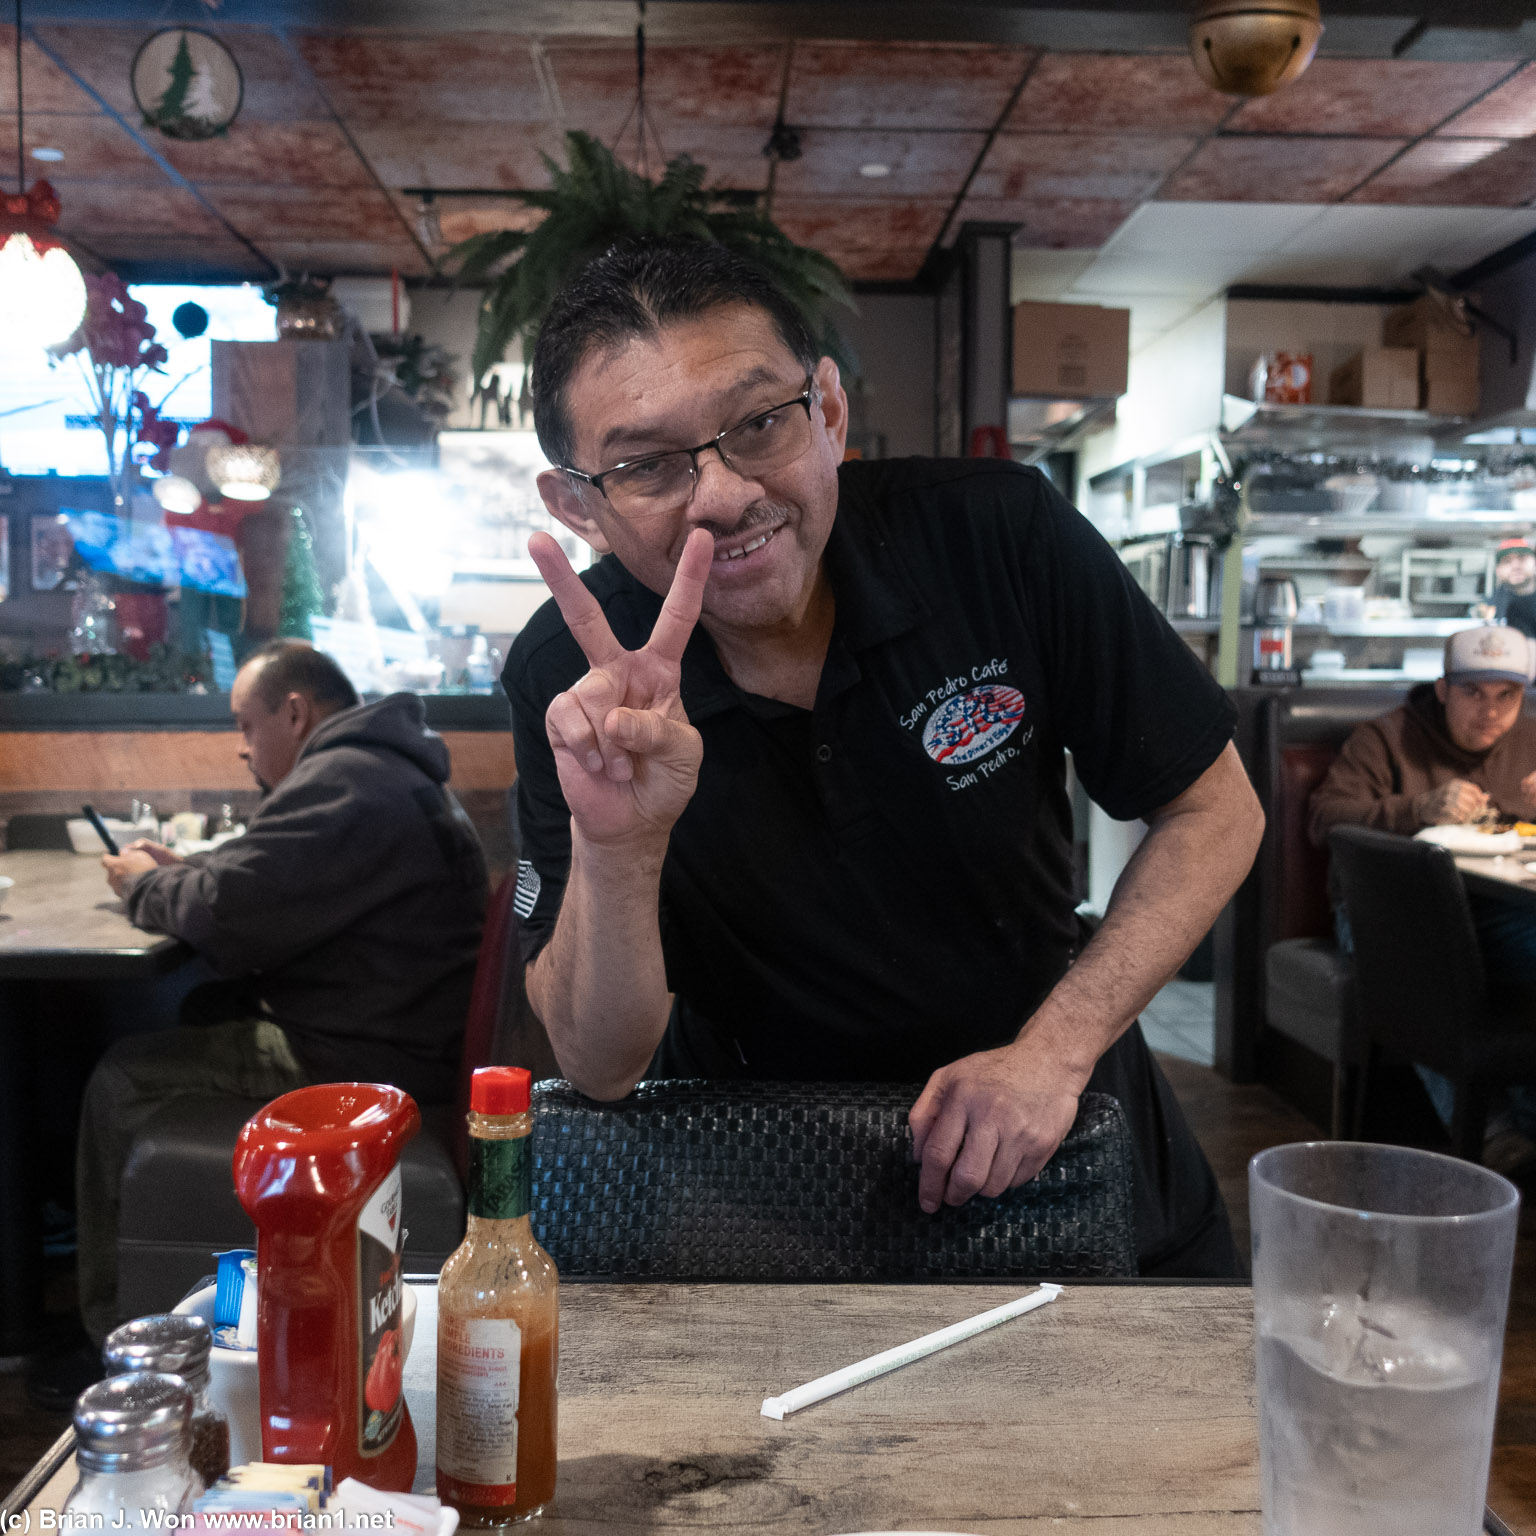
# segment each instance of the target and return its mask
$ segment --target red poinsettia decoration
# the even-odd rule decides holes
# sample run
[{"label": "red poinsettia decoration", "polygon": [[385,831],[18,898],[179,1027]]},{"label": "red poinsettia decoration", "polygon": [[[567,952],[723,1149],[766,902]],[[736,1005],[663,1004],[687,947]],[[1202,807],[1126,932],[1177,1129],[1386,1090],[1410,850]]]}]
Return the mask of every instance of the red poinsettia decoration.
[{"label": "red poinsettia decoration", "polygon": [[85,349],[95,366],[123,369],[151,368],[156,370],[168,359],[168,350],[154,341],[155,327],[147,321],[147,307],[130,296],[124,282],[111,272],[86,276],[87,302],[85,317],[73,336],[53,350],[60,358]]},{"label": "red poinsettia decoration", "polygon": [[85,316],[75,334],[52,350],[56,357],[75,356],[85,375],[107,444],[109,474],[119,501],[126,497],[131,448],[137,424],[141,437],[149,428],[150,438],[161,450],[170,445],[160,435],[172,424],[162,423],[137,384],[143,373],[159,370],[168,357],[167,348],[155,341],[155,327],[148,321],[146,307],[129,295],[126,285],[114,274],[86,275],[87,305]]}]

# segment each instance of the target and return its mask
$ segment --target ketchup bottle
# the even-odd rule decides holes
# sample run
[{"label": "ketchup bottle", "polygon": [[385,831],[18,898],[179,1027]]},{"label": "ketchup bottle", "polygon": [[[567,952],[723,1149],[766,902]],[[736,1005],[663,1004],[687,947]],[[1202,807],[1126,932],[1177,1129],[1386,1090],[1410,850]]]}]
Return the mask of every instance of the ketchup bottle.
[{"label": "ketchup bottle", "polygon": [[400,1151],[421,1126],[415,1101],[395,1087],[360,1083],[334,1083],[303,1088],[280,1096],[246,1123],[233,1155],[236,1195],[258,1229],[258,1361],[263,1459],[276,1462],[329,1464],[338,1483],[348,1475],[381,1490],[410,1491],[416,1473],[417,1441],[402,1392],[401,1271],[402,1248]]}]

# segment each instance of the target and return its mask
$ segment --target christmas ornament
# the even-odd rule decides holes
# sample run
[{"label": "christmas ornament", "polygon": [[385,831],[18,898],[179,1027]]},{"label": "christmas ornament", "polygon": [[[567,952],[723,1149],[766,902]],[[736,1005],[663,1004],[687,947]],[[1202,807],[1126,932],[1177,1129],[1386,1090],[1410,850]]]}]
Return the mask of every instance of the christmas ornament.
[{"label": "christmas ornament", "polygon": [[179,140],[204,140],[224,134],[239,112],[243,97],[243,78],[237,62],[224,43],[210,34],[194,28],[175,27],[154,34],[141,45],[130,72],[133,92],[145,125]]}]

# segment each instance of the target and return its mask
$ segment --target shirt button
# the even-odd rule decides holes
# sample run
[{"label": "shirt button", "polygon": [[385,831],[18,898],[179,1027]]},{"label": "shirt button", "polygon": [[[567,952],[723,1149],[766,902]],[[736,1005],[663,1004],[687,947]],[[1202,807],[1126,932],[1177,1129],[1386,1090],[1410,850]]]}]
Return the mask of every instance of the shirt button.
[{"label": "shirt button", "polygon": [[815,757],[818,762],[824,764],[830,761],[832,756],[832,749],[830,745],[823,743],[816,748]]}]

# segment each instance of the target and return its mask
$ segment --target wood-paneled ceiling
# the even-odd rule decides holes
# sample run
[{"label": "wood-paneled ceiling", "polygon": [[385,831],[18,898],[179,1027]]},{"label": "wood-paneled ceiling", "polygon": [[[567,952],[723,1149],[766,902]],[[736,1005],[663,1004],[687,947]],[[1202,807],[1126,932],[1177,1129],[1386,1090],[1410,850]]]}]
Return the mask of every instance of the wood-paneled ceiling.
[{"label": "wood-paneled ceiling", "polygon": [[[648,48],[647,101],[665,153],[694,155],[721,187],[764,192],[771,167],[762,150],[778,113],[800,131],[804,154],[776,167],[773,213],[792,238],[821,247],[860,282],[908,282],[964,220],[1008,221],[1022,249],[1097,250],[1144,201],[1319,203],[1524,207],[1536,202],[1536,69],[1512,43],[1506,57],[1320,57],[1301,81],[1273,98],[1237,103],[1202,86],[1183,51],[1058,49],[1008,42],[798,36],[679,41],[674,26]],[[608,32],[322,28],[292,21],[202,21],[228,44],[245,74],[245,106],[226,138],[179,144],[139,125],[128,69],[152,22],[63,22],[56,7],[26,27],[26,150],[60,150],[62,161],[27,167],[54,180],[64,199],[63,230],[99,260],[131,276],[269,277],[275,269],[428,275],[433,254],[421,244],[413,188],[449,189],[438,205],[447,241],[518,217],[496,191],[542,185],[541,153],[559,154],[563,130],[579,127],[611,142],[634,101],[635,48],[607,19]],[[0,176],[14,160],[13,86],[0,70]]]}]

